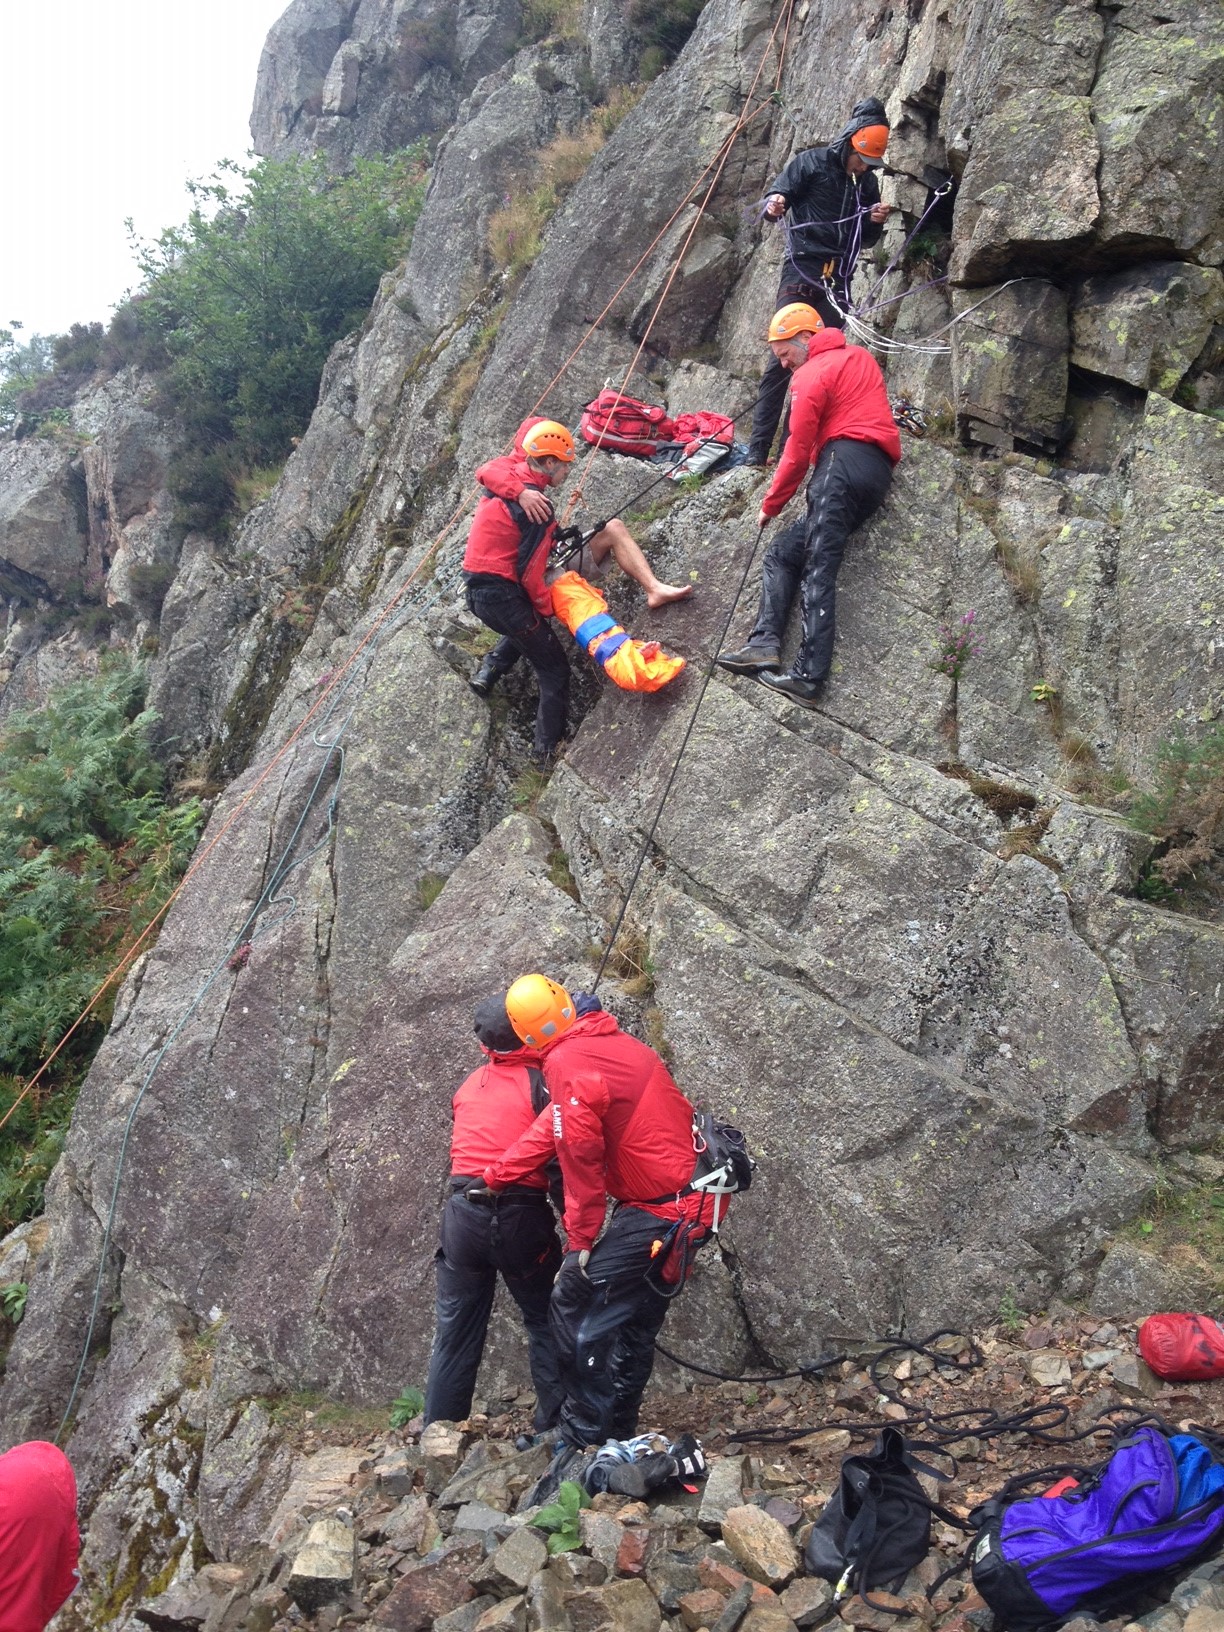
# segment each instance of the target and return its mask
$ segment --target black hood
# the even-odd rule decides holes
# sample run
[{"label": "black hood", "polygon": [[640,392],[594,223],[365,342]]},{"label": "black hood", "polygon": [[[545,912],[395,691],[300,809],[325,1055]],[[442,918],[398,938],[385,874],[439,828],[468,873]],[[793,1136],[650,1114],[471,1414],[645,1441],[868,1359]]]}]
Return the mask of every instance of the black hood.
[{"label": "black hood", "polygon": [[485,999],[476,1008],[474,1015],[474,1031],[479,1042],[489,1050],[500,1054],[516,1052],[524,1046],[513,1030],[506,1011],[504,999],[501,995]]},{"label": "black hood", "polygon": [[864,99],[855,104],[849,121],[829,146],[844,155],[852,136],[858,131],[870,125],[889,124],[884,104],[876,97]]}]

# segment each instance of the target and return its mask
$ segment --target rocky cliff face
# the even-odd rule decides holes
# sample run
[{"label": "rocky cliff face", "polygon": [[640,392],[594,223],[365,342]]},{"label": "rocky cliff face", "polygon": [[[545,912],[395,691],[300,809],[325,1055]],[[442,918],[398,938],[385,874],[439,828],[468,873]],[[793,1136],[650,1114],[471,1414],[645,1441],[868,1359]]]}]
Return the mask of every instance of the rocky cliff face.
[{"label": "rocky cliff face", "polygon": [[[783,30],[765,4],[710,0],[686,49],[615,130],[551,220],[535,263],[516,281],[489,259],[484,226],[507,192],[534,184],[540,145],[580,127],[631,59],[622,15],[588,6],[581,26],[516,50],[517,7],[446,12],[451,57],[424,70],[403,42],[442,24],[437,9],[295,0],[268,39],[254,123],[264,150],[326,145],[338,161],[448,125],[408,263],[387,276],[366,326],[332,353],[313,420],[275,490],[227,546],[168,530],[167,437],[138,378],[123,376],[77,400],[73,439],[0,448],[0,580],[10,603],[6,707],[87,656],[77,635],[48,640],[29,609],[89,570],[104,578],[122,639],[147,644],[167,750],[229,780],[208,829],[218,839],[124,991],[48,1193],[48,1233],[2,1391],[7,1435],[53,1432],[68,1399],[96,1286],[103,1290],[71,1447],[91,1503],[138,1447],[175,1511],[104,1497],[94,1564],[146,1550],[137,1578],[189,1572],[194,1528],[217,1559],[249,1541],[289,1468],[268,1464],[262,1397],[301,1388],[382,1401],[423,1371],[430,1335],[432,1255],[452,1085],[469,1065],[472,1002],[538,965],[582,988],[623,897],[756,539],[757,472],[739,471],[673,501],[642,535],[662,575],[696,577],[692,603],[654,615],[618,580],[612,601],[628,626],[690,656],[686,678],[658,697],[635,697],[583,680],[575,739],[541,797],[523,787],[534,687],[518,679],[491,708],[465,686],[476,631],[457,594],[462,525],[453,525],[433,571],[403,587],[486,458],[538,398],[562,420],[630,362],[690,227],[688,254],[652,328],[638,393],[733,412],[752,398],[781,247],[743,215],[793,149],[839,128],[852,92],[888,93],[905,229],[889,229],[889,259],[931,198],[931,165],[959,178],[951,224],[951,279],[886,308],[892,386],[920,399],[944,434],[909,440],[890,500],[847,556],[834,681],[815,715],[716,673],[660,821],[603,997],[625,1022],[668,1050],[685,1091],[738,1120],[760,1158],[759,1178],[672,1316],[674,1341],[714,1364],[806,1356],[826,1337],[989,1317],[1005,1294],[1030,1307],[1118,1285],[1112,1237],[1140,1208],[1161,1161],[1193,1166],[1219,1137],[1224,929],[1135,897],[1152,844],[1095,801],[1115,768],[1140,778],[1171,731],[1200,732],[1222,706],[1223,214],[1214,150],[1224,111],[1224,26],[1214,4],[805,1],[791,16],[779,89],[730,146],[713,198],[670,219],[736,124],[758,69],[771,89]],[[648,480],[641,466],[600,455],[586,483],[588,521],[628,501]],[[983,649],[955,686],[930,669],[940,626],[973,609]],[[522,1346],[506,1322],[486,1362],[491,1391],[522,1376]],[[759,562],[730,627],[747,628]],[[214,1354],[210,1388],[199,1388],[201,1344]]]}]

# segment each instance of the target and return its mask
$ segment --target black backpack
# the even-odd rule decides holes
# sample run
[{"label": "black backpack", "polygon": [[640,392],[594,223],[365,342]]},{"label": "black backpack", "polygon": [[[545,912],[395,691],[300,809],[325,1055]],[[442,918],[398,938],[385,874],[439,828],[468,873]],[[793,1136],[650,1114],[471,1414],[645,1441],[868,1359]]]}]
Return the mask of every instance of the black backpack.
[{"label": "black backpack", "polygon": [[739,1129],[715,1119],[712,1113],[695,1109],[693,1119],[693,1138],[698,1160],[688,1189],[714,1195],[715,1206],[711,1234],[718,1234],[721,1197],[746,1191],[750,1187],[755,1162],[748,1150],[745,1137]]},{"label": "black backpack", "polygon": [[[872,1452],[846,1456],[841,1465],[839,1487],[814,1525],[805,1548],[806,1572],[823,1577],[836,1584],[839,1598],[857,1593],[866,1598],[872,1588],[895,1589],[930,1550],[930,1522],[932,1513],[962,1529],[967,1528],[957,1516],[927,1498],[917,1480],[918,1471],[939,1477],[936,1471],[916,1460],[899,1429],[885,1428]],[[888,1609],[886,1605],[873,1603],[873,1608]]]}]

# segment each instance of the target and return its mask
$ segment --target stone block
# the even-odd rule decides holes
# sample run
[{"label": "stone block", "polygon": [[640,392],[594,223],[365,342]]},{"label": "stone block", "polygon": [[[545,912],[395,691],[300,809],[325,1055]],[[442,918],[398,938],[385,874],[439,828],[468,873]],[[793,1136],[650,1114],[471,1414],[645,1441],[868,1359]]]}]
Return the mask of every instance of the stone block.
[{"label": "stone block", "polygon": [[781,1606],[799,1629],[806,1629],[819,1625],[832,1613],[834,1598],[834,1587],[822,1578],[804,1576],[791,1583],[780,1595]]},{"label": "stone block", "polygon": [[373,1623],[394,1632],[425,1632],[438,1617],[477,1596],[468,1577],[483,1559],[483,1547],[478,1541],[466,1541],[435,1551],[401,1578],[373,1616]]},{"label": "stone block", "polygon": [[533,1577],[527,1592],[528,1623],[533,1632],[571,1632],[571,1621],[565,1606],[566,1594],[560,1576],[547,1569],[542,1569]]},{"label": "stone block", "polygon": [[714,1458],[710,1460],[697,1517],[702,1528],[711,1533],[719,1533],[728,1509],[742,1504],[744,1460],[742,1456]]},{"label": "stone block", "polygon": [[519,1594],[496,1603],[484,1612],[475,1625],[474,1632],[526,1632],[527,1613],[525,1595]]},{"label": "stone block", "polygon": [[678,1613],[680,1600],[684,1595],[698,1590],[700,1584],[696,1565],[685,1559],[678,1558],[673,1551],[655,1552],[646,1566],[645,1579],[666,1614]]},{"label": "stone block", "polygon": [[711,1627],[721,1614],[728,1597],[712,1588],[700,1588],[686,1594],[680,1598],[676,1607],[685,1626],[692,1632],[701,1627]]},{"label": "stone block", "polygon": [[[975,136],[957,195],[950,274],[954,282],[981,285],[1012,277],[1044,273],[1087,241],[1100,210],[1096,178],[1098,151],[1089,98],[1033,89],[1011,97],[987,114]],[[1051,163],[1051,142],[1059,162]]]},{"label": "stone block", "polygon": [[473,1632],[476,1625],[487,1610],[495,1606],[499,1600],[487,1594],[476,1597],[448,1612],[439,1616],[434,1622],[431,1632]]},{"label": "stone block", "polygon": [[1056,444],[1063,435],[1066,410],[1069,333],[1066,295],[1053,285],[1033,277],[1007,287],[955,291],[954,308],[961,319],[952,331],[953,369],[957,389],[959,421],[964,428],[970,420],[998,428],[1002,433],[1039,446]]},{"label": "stone block", "polygon": [[1072,1376],[1070,1364],[1066,1356],[1056,1349],[1040,1349],[1028,1352],[1023,1359],[1033,1382],[1040,1387],[1052,1387],[1069,1384]]},{"label": "stone block", "polygon": [[546,1564],[548,1555],[545,1542],[528,1527],[515,1532],[499,1546],[471,1576],[472,1585],[478,1590],[490,1591],[500,1596],[525,1593],[532,1578]]},{"label": "stone block", "polygon": [[1158,262],[1085,279],[1076,292],[1071,305],[1071,364],[1127,383],[1133,386],[1171,396],[1204,347],[1217,321],[1224,316],[1224,275],[1218,269],[1179,262]]},{"label": "stone block", "polygon": [[798,1570],[799,1562],[796,1547],[787,1529],[758,1506],[742,1506],[729,1509],[722,1527],[722,1537],[744,1571],[750,1578],[778,1591],[790,1584]]},{"label": "stone block", "polygon": [[353,1585],[355,1565],[355,1539],[353,1530],[336,1518],[318,1520],[310,1527],[304,1543],[295,1556],[285,1587],[290,1596],[306,1614],[313,1614]]}]

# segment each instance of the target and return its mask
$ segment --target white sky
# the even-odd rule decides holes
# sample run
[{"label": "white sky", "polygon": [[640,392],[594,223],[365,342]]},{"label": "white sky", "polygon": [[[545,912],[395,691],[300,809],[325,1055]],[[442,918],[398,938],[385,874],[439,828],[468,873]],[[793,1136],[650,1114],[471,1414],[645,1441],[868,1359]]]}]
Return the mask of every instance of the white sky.
[{"label": "white sky", "polygon": [[184,219],[189,206],[184,181],[208,175],[220,158],[243,159],[250,147],[249,115],[261,49],[269,27],[286,8],[289,0],[0,0],[0,328],[14,318],[24,323],[24,334],[64,332],[73,321],[104,320],[139,276],[128,247],[124,222],[129,215],[145,239]]}]

